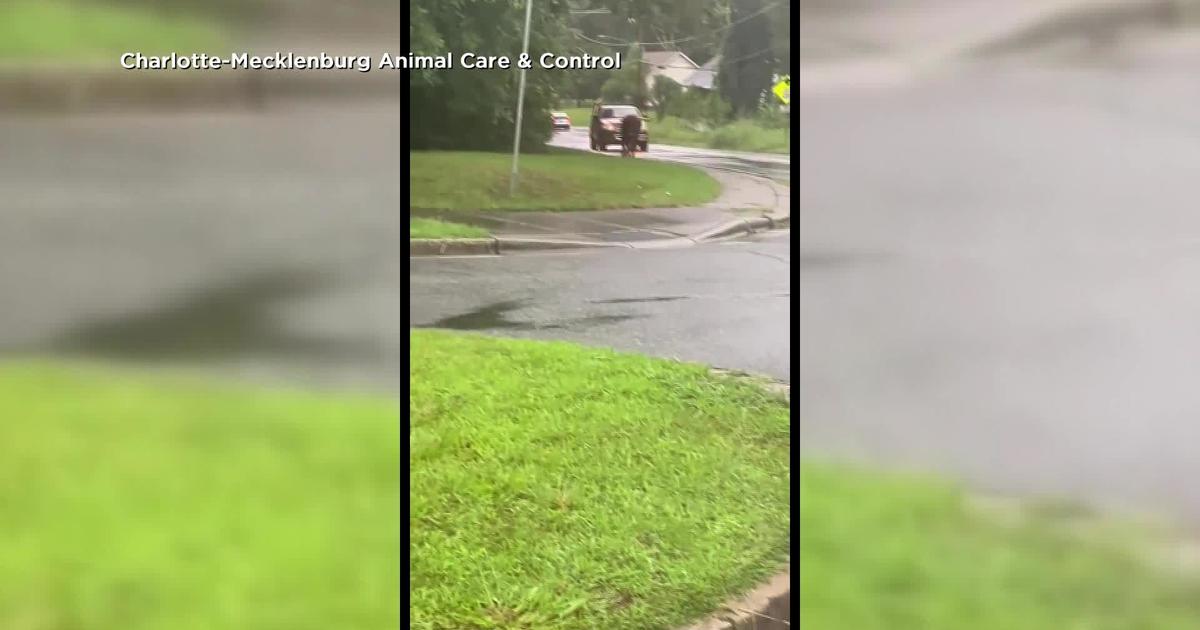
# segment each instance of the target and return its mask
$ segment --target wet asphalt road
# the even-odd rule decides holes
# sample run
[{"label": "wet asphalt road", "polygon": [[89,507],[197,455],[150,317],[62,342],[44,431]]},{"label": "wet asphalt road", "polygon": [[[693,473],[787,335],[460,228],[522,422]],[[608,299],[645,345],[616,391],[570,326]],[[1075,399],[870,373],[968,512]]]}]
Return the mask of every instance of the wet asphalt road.
[{"label": "wet asphalt road", "polygon": [[799,291],[801,444],[807,453],[859,459],[876,465],[935,469],[999,492],[1063,494],[1124,508],[1171,512],[1200,523],[1200,218],[1195,195],[1200,136],[1195,110],[1200,94],[1195,74],[1200,48],[1152,42],[1135,50],[1091,55],[1027,58],[975,66],[908,85],[801,96],[800,195],[801,278]]},{"label": "wet asphalt road", "polygon": [[[734,152],[700,148],[661,145],[654,142],[653,129],[651,125],[649,152],[637,154],[643,158],[657,159],[771,178],[782,183],[788,183],[790,176],[790,155],[759,153]],[[581,150],[589,150],[588,132],[586,127],[574,127],[569,131],[556,132],[550,141],[550,145]],[[613,144],[606,155],[620,156],[619,149]]]},{"label": "wet asphalt road", "polygon": [[[781,231],[741,240],[670,250],[614,250],[477,258],[411,258],[409,315],[411,326],[466,330],[517,337],[565,340],[764,374],[790,382],[790,231]],[[652,144],[648,157],[786,180],[789,176],[790,156],[723,152]],[[552,145],[587,150],[586,128],[554,134]]]},{"label": "wet asphalt road", "polygon": [[790,380],[790,233],[785,231],[761,234],[751,239],[669,250],[614,250],[498,257],[411,258],[409,315],[412,326],[469,330],[514,337],[559,339],[767,374],[783,380]]}]

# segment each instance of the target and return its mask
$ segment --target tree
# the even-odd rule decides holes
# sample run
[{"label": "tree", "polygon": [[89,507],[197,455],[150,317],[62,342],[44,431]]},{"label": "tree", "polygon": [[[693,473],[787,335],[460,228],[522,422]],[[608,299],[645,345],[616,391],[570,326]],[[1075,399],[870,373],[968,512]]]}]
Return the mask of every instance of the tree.
[{"label": "tree", "polygon": [[721,51],[723,33],[720,28],[727,23],[729,12],[729,0],[661,0],[662,9],[659,15],[662,23],[653,24],[651,41],[672,43],[664,44],[667,48],[679,50],[701,65]]},{"label": "tree", "polygon": [[791,59],[791,2],[781,2],[768,12],[772,26],[772,45],[774,60],[774,73],[781,75],[790,75],[791,71],[790,63]]},{"label": "tree", "polygon": [[[719,46],[720,37],[719,28],[727,13],[728,0],[593,0],[590,6],[609,9],[612,13],[611,19],[595,24],[604,24],[615,32],[593,34],[602,40],[641,44],[648,49],[680,50],[693,59],[706,60],[714,56]],[[637,84],[638,90],[633,99],[636,105],[644,108],[647,100],[644,68],[639,68],[641,79]]]},{"label": "tree", "polygon": [[[457,58],[463,51],[484,55],[507,55],[514,61],[512,69],[469,70],[456,67],[450,70],[407,71],[410,88],[408,107],[411,147],[419,149],[454,149],[503,150],[512,146],[519,72],[514,64],[520,54],[524,29],[524,0],[413,0],[409,5],[411,52],[415,55],[439,55],[451,52]],[[527,72],[522,147],[532,151],[543,150],[551,131],[549,124],[536,124],[547,119],[556,102],[563,75],[562,71],[540,69],[536,63]],[[567,6],[564,0],[537,0],[532,17],[529,53],[534,60],[542,52],[561,52],[566,37],[565,23]]]},{"label": "tree", "polygon": [[631,102],[636,103],[642,90],[641,65],[641,55],[638,47],[631,47],[624,56],[622,68],[614,72],[602,87],[601,95],[606,102]]},{"label": "tree", "polygon": [[610,10],[612,14],[605,16],[591,16],[579,23],[580,31],[590,39],[623,43],[640,42],[652,49],[679,50],[701,64],[719,53],[722,40],[721,28],[727,21],[729,0],[592,0],[584,8],[601,8]]},{"label": "tree", "polygon": [[730,16],[731,25],[726,34],[717,80],[719,91],[732,108],[734,116],[744,116],[752,113],[758,108],[762,92],[769,89],[775,63],[773,50],[771,46],[772,34],[771,18],[764,5],[763,0],[732,0]]},{"label": "tree", "polygon": [[657,76],[652,88],[656,112],[660,120],[664,118],[669,112],[672,106],[677,100],[682,92],[681,86],[671,79],[664,76]]},{"label": "tree", "polygon": [[730,109],[727,103],[715,92],[694,89],[683,92],[673,99],[671,105],[671,115],[695,123],[702,123],[706,125],[718,125],[727,119],[730,114]]},{"label": "tree", "polygon": [[[601,96],[603,87],[619,71],[594,69],[590,70],[564,71],[564,84],[562,92],[564,97],[573,100],[590,102]],[[612,53],[606,50],[598,53],[589,53],[605,55]]]}]

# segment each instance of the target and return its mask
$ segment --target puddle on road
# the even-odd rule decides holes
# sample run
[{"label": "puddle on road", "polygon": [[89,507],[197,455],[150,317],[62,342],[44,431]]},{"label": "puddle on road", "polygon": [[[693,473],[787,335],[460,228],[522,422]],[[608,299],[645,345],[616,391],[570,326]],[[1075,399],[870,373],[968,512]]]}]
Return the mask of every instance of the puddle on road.
[{"label": "puddle on road", "polygon": [[442,318],[429,324],[413,326],[415,328],[432,328],[467,331],[506,330],[514,331],[586,329],[601,325],[634,319],[642,316],[623,314],[597,315],[546,322],[520,321],[508,318],[508,314],[522,308],[527,304],[527,300],[508,300],[485,305],[466,313]]},{"label": "puddle on road", "polygon": [[514,321],[507,319],[506,314],[521,307],[522,303],[518,301],[503,301],[487,305],[466,313],[440,319],[426,326],[416,326],[420,328],[441,328],[455,330],[489,330],[510,329],[523,330],[536,328],[531,323]]},{"label": "puddle on road", "polygon": [[270,311],[284,301],[311,294],[327,285],[317,274],[290,272],[260,275],[232,285],[213,287],[185,294],[179,299],[159,308],[110,319],[86,322],[51,341],[47,348],[52,351],[96,357],[142,360],[209,360],[233,357],[260,356],[303,356],[327,358],[359,357],[379,352],[373,345],[304,336],[288,330]]}]

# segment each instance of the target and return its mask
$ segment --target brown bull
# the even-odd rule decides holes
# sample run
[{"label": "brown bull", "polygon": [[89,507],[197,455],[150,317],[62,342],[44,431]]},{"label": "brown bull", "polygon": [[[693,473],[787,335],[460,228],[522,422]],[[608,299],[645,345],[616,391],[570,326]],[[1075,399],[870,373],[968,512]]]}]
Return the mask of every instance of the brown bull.
[{"label": "brown bull", "polygon": [[638,140],[641,130],[642,122],[639,116],[630,114],[622,118],[621,125],[622,157],[630,157],[634,156],[638,144]]}]

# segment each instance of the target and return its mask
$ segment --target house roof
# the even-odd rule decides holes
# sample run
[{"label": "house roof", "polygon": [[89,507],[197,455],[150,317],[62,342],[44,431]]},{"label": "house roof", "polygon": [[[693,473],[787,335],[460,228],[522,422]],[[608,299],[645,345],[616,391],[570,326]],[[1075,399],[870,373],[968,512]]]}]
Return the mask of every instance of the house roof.
[{"label": "house roof", "polygon": [[689,87],[694,87],[707,90],[713,89],[715,85],[715,79],[720,61],[719,54],[711,59],[692,73],[687,79],[685,85]]},{"label": "house roof", "polygon": [[642,54],[642,62],[647,65],[647,81],[652,84],[656,76],[664,76],[681,85],[686,85],[689,78],[698,67],[688,56],[679,51],[647,51]]},{"label": "house roof", "polygon": [[692,69],[700,67],[681,51],[645,51],[642,55],[643,60],[649,64],[659,66],[669,66],[684,65]]},{"label": "house roof", "polygon": [[648,65],[647,76],[647,84],[652,86],[656,76],[665,76],[681,86],[710,90],[715,87],[715,81],[720,61],[720,55],[715,56],[703,65],[699,66],[685,54],[679,51],[645,51],[642,56],[643,62]]}]

